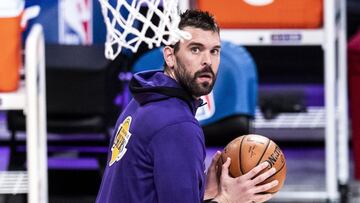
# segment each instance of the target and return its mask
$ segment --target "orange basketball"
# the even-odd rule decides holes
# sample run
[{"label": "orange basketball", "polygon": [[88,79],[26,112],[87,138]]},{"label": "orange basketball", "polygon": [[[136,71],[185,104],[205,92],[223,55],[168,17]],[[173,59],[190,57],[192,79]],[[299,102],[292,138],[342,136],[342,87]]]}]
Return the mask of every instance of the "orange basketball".
[{"label": "orange basketball", "polygon": [[263,182],[262,184],[268,183],[275,179],[279,181],[279,184],[270,190],[266,191],[268,193],[274,193],[280,190],[284,183],[286,176],[286,172],[287,170],[285,157],[280,148],[271,140],[265,137],[260,135],[252,134],[241,136],[231,141],[224,149],[221,155],[220,164],[224,163],[229,156],[231,159],[231,163],[229,168],[229,172],[232,177],[237,177],[242,175],[246,173],[262,162],[266,161],[271,165],[261,173],[262,173],[268,170],[272,167],[275,167],[276,173],[272,176]]}]

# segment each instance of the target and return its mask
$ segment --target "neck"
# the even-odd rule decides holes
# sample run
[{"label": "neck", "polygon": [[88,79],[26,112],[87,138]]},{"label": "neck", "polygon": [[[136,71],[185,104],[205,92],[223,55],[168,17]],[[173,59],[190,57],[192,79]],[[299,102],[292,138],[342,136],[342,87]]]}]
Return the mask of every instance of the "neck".
[{"label": "neck", "polygon": [[169,68],[168,68],[164,70],[164,74],[177,81],[178,82],[177,78],[175,76],[174,72],[169,70]]}]

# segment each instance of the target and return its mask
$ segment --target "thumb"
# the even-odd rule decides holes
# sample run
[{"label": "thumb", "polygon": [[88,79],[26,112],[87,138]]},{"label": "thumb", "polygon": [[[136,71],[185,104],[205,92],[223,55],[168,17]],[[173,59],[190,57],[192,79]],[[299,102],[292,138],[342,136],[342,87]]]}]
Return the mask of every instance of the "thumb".
[{"label": "thumb", "polygon": [[217,164],[221,155],[221,152],[219,151],[217,151],[214,155],[211,162],[210,168],[215,170]]}]

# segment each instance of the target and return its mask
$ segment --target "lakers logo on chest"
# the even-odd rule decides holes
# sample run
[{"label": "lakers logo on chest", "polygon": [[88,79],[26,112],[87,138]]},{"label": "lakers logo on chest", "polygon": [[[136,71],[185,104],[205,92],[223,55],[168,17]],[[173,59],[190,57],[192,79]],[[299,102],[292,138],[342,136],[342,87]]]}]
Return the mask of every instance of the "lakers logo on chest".
[{"label": "lakers logo on chest", "polygon": [[111,159],[109,163],[109,166],[113,165],[113,164],[121,159],[127,151],[126,146],[131,136],[131,134],[129,131],[132,119],[129,115],[119,126],[116,133],[111,150]]}]

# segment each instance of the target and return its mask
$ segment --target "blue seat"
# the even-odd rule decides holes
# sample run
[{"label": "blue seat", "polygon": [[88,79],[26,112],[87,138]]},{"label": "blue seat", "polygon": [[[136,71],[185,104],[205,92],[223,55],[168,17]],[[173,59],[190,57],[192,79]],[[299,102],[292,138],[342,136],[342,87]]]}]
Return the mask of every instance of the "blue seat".
[{"label": "blue seat", "polygon": [[217,80],[213,91],[216,111],[213,116],[207,119],[201,121],[201,125],[207,125],[227,117],[235,115],[245,115],[254,118],[257,100],[257,77],[256,66],[252,58],[245,48],[229,42],[222,42],[221,60],[219,68]]},{"label": "blue seat", "polygon": [[163,47],[158,47],[160,48],[155,48],[150,50],[142,55],[137,59],[132,67],[131,71],[134,73],[136,73],[142,71],[158,69],[163,69],[164,62],[163,55]]}]

